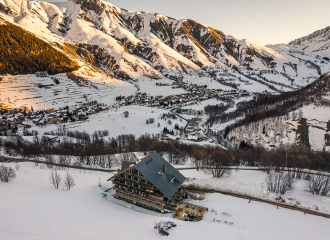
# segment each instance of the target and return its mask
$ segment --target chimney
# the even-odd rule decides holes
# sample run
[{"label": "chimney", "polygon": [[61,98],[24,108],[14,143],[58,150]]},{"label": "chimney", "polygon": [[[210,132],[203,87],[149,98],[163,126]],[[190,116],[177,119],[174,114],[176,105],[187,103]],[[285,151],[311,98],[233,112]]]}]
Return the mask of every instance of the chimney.
[{"label": "chimney", "polygon": [[166,169],[165,164],[164,162],[162,166],[162,170],[165,174]]}]

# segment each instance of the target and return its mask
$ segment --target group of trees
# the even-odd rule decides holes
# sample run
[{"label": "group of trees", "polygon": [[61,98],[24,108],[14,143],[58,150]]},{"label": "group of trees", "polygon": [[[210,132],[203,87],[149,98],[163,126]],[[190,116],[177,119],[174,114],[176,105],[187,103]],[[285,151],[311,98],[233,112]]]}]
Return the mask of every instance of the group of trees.
[{"label": "group of trees", "polygon": [[202,115],[204,111],[202,110],[198,110],[191,108],[190,109],[186,108],[177,108],[175,111],[176,113],[181,114],[185,114],[198,116]]},{"label": "group of trees", "polygon": [[229,104],[223,105],[225,104],[219,104],[215,105],[208,105],[204,107],[204,110],[205,114],[206,114],[211,117],[216,116],[224,112],[229,109],[229,108],[233,106],[234,105]]},{"label": "group of trees", "polygon": [[310,174],[312,175],[307,175],[305,179],[307,190],[308,191],[314,195],[329,196],[330,196],[330,177],[328,176],[321,175],[321,173],[318,173],[318,175]]},{"label": "group of trees", "polygon": [[307,191],[315,195],[330,196],[330,175],[323,174],[330,171],[330,152],[313,152],[308,147],[301,145],[288,145],[271,151],[264,151],[261,155],[258,163],[260,168],[267,170],[269,174],[266,178],[265,182],[268,190],[277,193],[283,194],[288,191],[292,190],[295,179],[303,179],[305,183]]},{"label": "group of trees", "polygon": [[[49,179],[51,184],[57,189],[61,186],[62,182],[62,178],[60,174],[55,170],[53,171],[52,171],[50,176]],[[67,172],[63,180],[63,186],[65,186],[69,191],[74,185],[75,187],[75,183],[73,178],[69,172]]]},{"label": "group of trees", "polygon": [[[203,160],[205,156],[210,156],[208,162],[204,162],[204,165],[219,165],[216,161],[216,156],[223,156],[218,159],[227,159],[227,151],[218,147],[202,146],[170,141],[160,141],[148,134],[142,135],[138,138],[131,134],[129,135],[120,135],[115,138],[108,138],[108,141],[103,138],[90,138],[90,141],[64,141],[58,144],[51,143],[44,141],[39,141],[37,137],[33,142],[23,140],[19,135],[3,142],[5,152],[17,154],[26,157],[46,157],[47,164],[51,165],[54,162],[66,165],[72,163],[72,155],[82,164],[89,165],[97,165],[106,168],[111,168],[114,163],[118,162],[118,158],[122,158],[134,160],[134,155],[132,156],[131,152],[140,151],[145,153],[155,151],[161,154],[167,154],[169,161],[176,164],[185,164],[188,158],[194,158]],[[225,162],[220,165],[231,165],[231,162]],[[60,155],[55,160],[51,155]],[[115,157],[116,153],[122,153]],[[198,159],[195,163],[198,165]],[[212,156],[211,152],[215,152]],[[219,174],[215,173],[216,177]]]},{"label": "group of trees", "polygon": [[303,169],[307,169],[321,171],[330,171],[330,153],[325,151],[317,152],[311,151],[308,147],[299,145],[291,145],[287,147],[284,146],[275,150],[270,151],[266,151],[261,155],[260,160],[260,165],[265,168],[279,172],[283,169],[286,168],[290,169],[292,173],[295,178],[302,178],[303,174],[302,173]]},{"label": "group of trees", "polygon": [[177,115],[174,114],[170,112],[168,113],[163,113],[160,117],[161,120],[167,121],[167,119],[171,119],[175,120],[178,119]]},{"label": "group of trees", "polygon": [[[303,106],[303,105],[307,105],[312,103],[316,105],[325,105],[330,106],[330,102],[322,97],[327,95],[330,90],[330,76],[324,75],[312,83],[298,90],[290,92],[285,92],[279,95],[261,94],[255,95],[253,100],[241,102],[237,104],[237,110],[230,112],[226,112],[213,116],[208,119],[207,124],[211,126],[216,123],[221,123],[230,121],[239,117],[243,117],[243,118],[226,127],[226,129],[220,132],[213,132],[209,134],[218,137],[218,142],[225,142],[230,131],[238,127],[242,126],[268,118],[276,117],[287,116],[288,112],[296,111]],[[298,113],[294,112],[293,118],[301,117],[299,110]],[[225,144],[226,145],[230,145],[229,143]]]},{"label": "group of trees", "polygon": [[[268,174],[265,180],[266,187],[269,191],[281,194],[282,195],[289,191],[293,190],[295,181],[295,174],[290,171],[286,172],[287,173],[281,172],[273,172]],[[305,190],[309,192],[314,195],[326,196],[330,196],[330,175],[325,175],[324,172],[311,172],[304,175],[303,180],[305,184]]]},{"label": "group of trees", "polygon": [[206,173],[212,174],[212,177],[219,178],[230,175],[231,171],[228,167],[234,165],[234,157],[233,152],[219,147],[209,146],[204,146],[194,145],[192,149],[191,154],[193,162],[196,167],[197,171],[203,168]]},{"label": "group of trees", "polygon": [[283,195],[284,194],[289,191],[293,189],[294,179],[290,173],[272,173],[268,174],[265,181],[267,189],[272,192],[278,193]]},{"label": "group of trees", "polygon": [[[299,120],[299,124],[302,120],[303,113],[300,109],[298,112],[293,112],[284,116],[271,118],[262,119],[262,120],[238,127],[232,130],[226,134],[228,140],[234,145],[238,146],[243,140],[248,141],[259,141],[260,144],[268,143],[270,145],[276,145],[281,142],[286,136],[289,142],[296,142],[295,136],[290,135],[290,132],[292,132],[292,126],[286,122],[288,119]],[[300,138],[307,144],[307,139],[308,135],[300,134]],[[301,129],[304,129],[305,125],[301,123]]]},{"label": "group of trees", "polygon": [[60,155],[61,162],[68,162],[68,156],[78,156],[82,163],[89,165],[99,165],[103,167],[112,167],[114,160],[105,156],[119,153],[123,153],[140,151],[144,152],[155,151],[168,154],[170,161],[175,163],[182,164],[190,157],[194,159],[196,167],[203,165],[199,161],[207,159],[209,165],[218,163],[211,162],[211,152],[215,152],[230,156],[232,160],[225,165],[238,165],[241,163],[251,166],[261,166],[277,172],[286,167],[290,168],[297,178],[302,178],[301,169],[308,169],[324,171],[330,171],[330,153],[324,151],[320,152],[311,151],[308,147],[301,145],[283,145],[275,150],[267,151],[261,146],[252,146],[242,141],[239,147],[229,150],[224,153],[222,149],[209,146],[202,146],[170,141],[159,141],[154,136],[147,134],[136,137],[132,134],[126,135],[120,135],[115,138],[108,138],[108,140],[95,134],[95,136],[83,141],[76,139],[73,141],[66,139],[60,143],[52,143],[48,141],[39,140],[37,135],[33,142],[26,141],[19,136],[16,136],[1,142],[4,147],[5,152],[18,154],[24,157],[30,157],[52,155]]}]

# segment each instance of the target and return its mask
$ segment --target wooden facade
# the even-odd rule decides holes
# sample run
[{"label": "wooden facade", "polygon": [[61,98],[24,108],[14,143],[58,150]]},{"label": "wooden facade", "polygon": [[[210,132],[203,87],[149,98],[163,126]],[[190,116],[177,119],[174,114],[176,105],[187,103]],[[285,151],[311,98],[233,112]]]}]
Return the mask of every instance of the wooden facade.
[{"label": "wooden facade", "polygon": [[[133,164],[129,167],[121,171],[108,180],[112,180],[116,198],[135,204],[139,206],[157,211],[162,211],[165,209],[171,210],[175,204],[181,202],[185,193],[183,189],[181,189],[182,182],[176,182],[176,186],[173,182],[175,177],[171,177],[172,180],[163,176],[163,174],[168,174],[159,169],[156,170],[156,174],[153,176],[144,176],[149,174],[144,175],[135,167],[142,163],[140,162],[135,165]],[[169,188],[169,184],[173,184],[174,187],[170,193],[166,192]],[[148,166],[148,161],[156,161],[154,156],[154,160],[145,158],[146,163],[144,164]],[[145,171],[150,172],[150,169],[144,169]],[[161,186],[159,190],[155,185]],[[179,172],[179,173],[184,178]]]},{"label": "wooden facade", "polygon": [[113,188],[116,192],[115,197],[132,203],[138,205],[155,210],[160,211],[164,210],[165,208],[169,209],[173,203],[181,201],[184,193],[182,189],[179,189],[175,195],[171,199],[167,199],[154,185],[135,168],[131,168],[126,171],[115,177],[113,180],[114,187]]}]

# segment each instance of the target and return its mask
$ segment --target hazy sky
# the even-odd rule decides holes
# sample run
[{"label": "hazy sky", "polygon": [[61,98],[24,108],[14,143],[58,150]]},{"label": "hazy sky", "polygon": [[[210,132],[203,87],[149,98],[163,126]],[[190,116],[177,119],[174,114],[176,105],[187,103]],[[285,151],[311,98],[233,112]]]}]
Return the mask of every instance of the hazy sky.
[{"label": "hazy sky", "polygon": [[212,27],[240,38],[247,38],[256,43],[267,44],[286,43],[297,38],[310,34],[316,30],[330,26],[330,0],[109,0],[113,5],[133,11],[144,11],[152,13],[158,13],[180,19],[189,18],[208,25]]}]

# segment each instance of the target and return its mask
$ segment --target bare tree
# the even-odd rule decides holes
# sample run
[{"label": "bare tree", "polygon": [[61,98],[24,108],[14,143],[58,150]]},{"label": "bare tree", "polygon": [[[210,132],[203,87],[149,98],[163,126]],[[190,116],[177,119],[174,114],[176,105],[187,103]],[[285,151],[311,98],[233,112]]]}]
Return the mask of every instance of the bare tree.
[{"label": "bare tree", "polygon": [[65,166],[67,163],[67,156],[65,155],[60,155],[59,158],[59,164],[62,164],[60,165]]},{"label": "bare tree", "polygon": [[51,174],[51,176],[49,177],[51,185],[52,183],[57,190],[61,184],[62,179],[60,175],[56,172],[58,171],[52,171]]},{"label": "bare tree", "polygon": [[99,157],[99,161],[98,165],[102,168],[105,168],[105,156],[104,155],[100,155]]},{"label": "bare tree", "polygon": [[206,150],[202,149],[200,149],[196,148],[198,149],[193,149],[192,151],[193,161],[197,169],[198,172],[199,170],[202,166],[203,165],[203,161],[205,161],[207,157],[207,153]]},{"label": "bare tree", "polygon": [[298,112],[298,119],[302,119],[303,115],[303,111],[300,109]]},{"label": "bare tree", "polygon": [[314,195],[329,196],[330,194],[330,177],[328,176],[316,175],[312,174],[306,176],[305,180],[307,191],[313,194]]},{"label": "bare tree", "polygon": [[116,159],[113,155],[107,155],[106,158],[105,163],[105,167],[110,169],[114,163],[115,163]]},{"label": "bare tree", "polygon": [[53,166],[54,160],[52,155],[48,155],[44,158],[46,158],[46,163],[48,168],[53,168]]},{"label": "bare tree", "polygon": [[16,176],[14,169],[10,167],[7,167],[3,165],[1,165],[0,168],[0,180],[4,182],[8,182],[13,179],[17,177]]},{"label": "bare tree", "polygon": [[15,167],[15,168],[17,172],[20,168],[20,165],[17,163],[16,162]]},{"label": "bare tree", "polygon": [[68,171],[66,174],[63,182],[67,189],[68,190],[70,190],[74,185],[75,187],[75,183],[73,178],[69,173]]},{"label": "bare tree", "polygon": [[93,155],[95,156],[92,156],[93,165],[98,165],[99,161],[99,156],[97,155]]},{"label": "bare tree", "polygon": [[186,161],[187,153],[184,151],[177,149],[175,149],[174,152],[173,157],[173,161],[175,164],[184,165]]},{"label": "bare tree", "polygon": [[280,173],[269,173],[265,181],[267,189],[275,193],[285,194],[287,192],[292,190],[293,189],[294,179],[291,174],[287,173],[286,174]]},{"label": "bare tree", "polygon": [[232,170],[230,169],[225,169],[232,165],[232,162],[233,158],[230,152],[227,151],[219,148],[215,150],[211,153],[209,158],[205,161],[205,167],[206,167],[205,171],[211,173],[215,178],[219,178],[223,177],[228,176],[230,175]]},{"label": "bare tree", "polygon": [[139,160],[137,158],[133,153],[129,152],[130,153],[125,153],[119,154],[119,159],[118,157],[119,163],[120,165],[123,161],[130,162],[135,162]]}]

